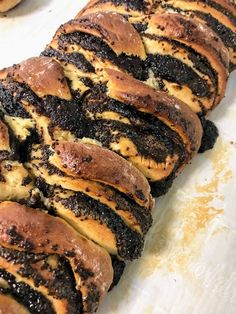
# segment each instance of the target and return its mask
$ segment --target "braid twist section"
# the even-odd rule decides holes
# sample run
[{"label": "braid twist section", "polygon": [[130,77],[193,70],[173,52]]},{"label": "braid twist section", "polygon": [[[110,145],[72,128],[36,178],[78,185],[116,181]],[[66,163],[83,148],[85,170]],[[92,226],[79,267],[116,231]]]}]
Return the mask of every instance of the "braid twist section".
[{"label": "braid twist section", "polygon": [[[149,15],[164,13],[171,13],[180,14],[192,21],[203,23],[209,27],[222,41],[227,49],[229,50],[230,62],[230,71],[234,70],[236,65],[236,4],[234,0],[163,0],[141,1],[131,1],[123,0],[119,1],[113,0],[91,0],[77,16],[99,12],[116,12],[126,17],[139,17],[145,15],[151,16]],[[190,30],[186,27],[186,34]]]}]

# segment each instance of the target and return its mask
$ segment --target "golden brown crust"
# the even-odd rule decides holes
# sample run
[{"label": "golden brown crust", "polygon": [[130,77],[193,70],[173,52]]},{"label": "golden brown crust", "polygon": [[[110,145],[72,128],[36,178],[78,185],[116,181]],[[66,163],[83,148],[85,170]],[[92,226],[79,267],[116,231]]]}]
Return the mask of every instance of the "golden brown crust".
[{"label": "golden brown crust", "polygon": [[[13,202],[2,202],[0,205],[0,239],[2,246],[22,251],[30,251],[36,253],[56,254],[52,247],[57,246],[57,254],[66,256],[70,262],[75,276],[78,290],[81,290],[83,296],[84,312],[86,313],[90,305],[88,304],[90,300],[86,300],[91,288],[96,286],[96,290],[99,294],[99,301],[103,298],[112,283],[113,275],[113,271],[110,258],[106,251],[80,235],[65,222],[59,218],[53,217],[43,212],[38,211],[34,209],[28,208]],[[79,276],[76,270],[76,264],[81,262],[94,274],[85,279]],[[14,242],[10,230],[13,230],[23,240]],[[97,307],[98,304],[93,304]],[[91,309],[93,311],[97,308]]]},{"label": "golden brown crust", "polygon": [[229,57],[228,51],[221,40],[216,35],[212,30],[203,23],[194,19],[178,14],[170,13],[164,13],[162,14],[152,14],[148,20],[149,27],[146,32],[160,36],[164,36],[170,39],[174,39],[186,44],[207,58],[211,64],[212,68],[217,70],[218,76],[218,94],[216,97],[214,104],[217,105],[224,96],[228,77]]},{"label": "golden brown crust", "polygon": [[66,100],[70,100],[72,96],[71,95],[69,87],[65,78],[63,70],[60,64],[55,61],[51,58],[45,57],[33,57],[19,64],[9,68],[3,69],[0,73],[0,79],[4,79],[8,77],[12,77],[16,81],[20,83],[26,83],[33,91],[36,94],[40,97],[43,97],[49,95],[58,97]]},{"label": "golden brown crust", "polygon": [[165,122],[168,126],[179,134],[183,140],[188,150],[190,157],[197,153],[200,146],[202,135],[202,129],[200,121],[197,116],[187,105],[175,98],[170,96],[163,92],[157,91],[125,74],[111,69],[104,69],[108,77],[108,92],[111,97],[129,104],[135,106],[138,110],[155,115],[159,119]]},{"label": "golden brown crust", "polygon": [[5,12],[11,9],[21,2],[21,0],[0,0],[0,12]]},{"label": "golden brown crust", "polygon": [[62,34],[66,34],[75,32],[79,31],[102,38],[116,53],[118,55],[124,53],[130,55],[138,56],[142,59],[146,58],[145,57],[145,52],[143,44],[141,39],[139,35],[132,25],[122,16],[114,12],[100,12],[102,13],[86,15],[74,20],[72,20],[60,27],[56,34],[56,37]]},{"label": "golden brown crust", "polygon": [[55,143],[55,150],[56,154],[50,158],[50,161],[66,174],[104,183],[114,187],[120,191],[134,198],[137,203],[148,208],[152,206],[152,199],[150,193],[150,188],[147,180],[137,169],[124,159],[115,153],[109,150],[96,145],[71,142],[66,142],[60,141],[59,143]]},{"label": "golden brown crust", "polygon": [[0,294],[0,313],[3,314],[30,314],[30,312],[22,305],[15,300],[11,296],[7,295],[4,295]]}]

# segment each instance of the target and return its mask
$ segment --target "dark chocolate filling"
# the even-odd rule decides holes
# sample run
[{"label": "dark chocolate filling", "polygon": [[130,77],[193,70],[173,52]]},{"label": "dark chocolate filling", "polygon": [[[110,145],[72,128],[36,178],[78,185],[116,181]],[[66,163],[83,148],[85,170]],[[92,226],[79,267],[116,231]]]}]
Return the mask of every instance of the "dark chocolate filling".
[{"label": "dark chocolate filling", "polygon": [[153,197],[159,197],[166,194],[168,192],[172,185],[175,178],[176,174],[173,172],[170,176],[162,180],[157,181],[153,182],[150,182],[151,190],[151,194],[152,192]]},{"label": "dark chocolate filling", "polygon": [[[174,142],[163,136],[161,139],[159,137],[161,133],[153,131],[151,127],[146,129],[142,128],[136,128],[132,126],[117,121],[101,120],[91,121],[91,126],[88,138],[93,138],[102,143],[106,147],[111,149],[111,144],[119,141],[122,137],[130,139],[130,141],[134,143],[137,149],[137,155],[145,157],[148,159],[154,159],[157,163],[161,163],[165,161],[168,156],[173,156],[176,151],[178,155],[184,155],[184,152],[181,153],[178,146]],[[115,152],[121,154],[120,150]],[[113,134],[113,132],[117,132],[117,134]],[[127,146],[127,150],[129,149]]]},{"label": "dark chocolate filling", "polygon": [[83,54],[77,52],[69,53],[63,52],[65,53],[60,53],[60,52],[52,48],[47,48],[46,50],[41,53],[41,55],[49,57],[53,57],[63,62],[74,65],[75,66],[82,71],[86,73],[90,72],[91,73],[95,73],[95,70],[91,63],[85,58]]},{"label": "dark chocolate filling", "polygon": [[[173,131],[162,122],[149,114],[142,113],[131,106],[122,103],[108,97],[104,94],[103,95],[94,88],[92,92],[86,97],[83,103],[83,110],[87,113],[101,113],[105,111],[111,111],[119,114],[124,118],[128,118],[131,124],[125,124],[120,121],[110,120],[106,120],[96,119],[88,122],[87,137],[94,138],[103,143],[103,145],[109,148],[111,143],[116,141],[123,136],[128,138],[135,144],[140,155],[151,158],[158,162],[164,162],[167,156],[172,156],[176,153],[179,155],[183,155],[184,150],[182,141],[174,131]],[[112,134],[113,131],[119,131],[116,135]]]},{"label": "dark chocolate filling", "polygon": [[207,25],[220,37],[227,47],[229,47],[236,51],[236,34],[229,28],[223,24],[218,20],[213,17],[209,14],[205,14],[201,12],[197,11],[194,12],[194,13],[201,18],[206,21]]},{"label": "dark chocolate filling", "polygon": [[41,99],[36,95],[24,84],[14,83],[18,91],[22,92],[17,95],[18,99],[25,100],[34,105],[37,112],[42,115],[46,116],[50,118],[52,122],[52,128],[53,125],[61,127],[62,129],[70,131],[77,135],[77,137],[83,137],[83,133],[81,133],[86,126],[86,123],[83,118],[81,114],[81,99],[80,95],[74,95],[72,101],[68,101],[52,96],[47,96]]},{"label": "dark chocolate filling", "polygon": [[50,117],[53,124],[60,127],[65,130],[71,131],[79,138],[83,137],[83,130],[86,129],[86,122],[83,118],[81,114],[81,105],[77,99],[71,101],[67,101],[51,96],[47,96],[42,102],[42,106],[44,110],[46,116]]},{"label": "dark chocolate filling", "polygon": [[133,10],[143,12],[145,12],[147,8],[147,2],[144,0],[100,0],[99,3],[112,3],[117,6],[121,6],[123,5],[127,8]]},{"label": "dark chocolate filling", "polygon": [[[19,273],[23,278],[28,278],[33,280],[36,287],[38,287],[41,285],[45,286],[49,291],[50,295],[57,299],[68,299],[68,313],[76,314],[81,312],[82,305],[82,301],[80,292],[76,291],[75,288],[76,286],[74,276],[70,266],[67,260],[61,257],[58,257],[58,262],[57,267],[52,269],[48,263],[49,255],[45,254],[36,254],[24,252],[17,251],[0,247],[0,256],[6,260],[6,261],[21,265]],[[37,263],[41,263],[39,266],[42,271],[46,271],[50,273],[50,280],[44,279],[36,269],[33,265],[37,265]]]},{"label": "dark chocolate filling", "polygon": [[230,63],[229,68],[230,72],[231,72],[236,69],[236,62],[235,64],[231,62]]},{"label": "dark chocolate filling", "polygon": [[132,26],[139,32],[137,33],[141,33],[141,34],[145,32],[148,28],[148,24],[143,22],[144,23],[140,22],[136,22],[138,23],[133,23]]},{"label": "dark chocolate filling", "polygon": [[16,226],[11,226],[6,232],[10,239],[10,242],[8,242],[12,245],[14,245],[27,251],[32,251],[34,247],[33,243],[30,240],[26,239],[21,235],[17,232],[17,230]]},{"label": "dark chocolate filling", "polygon": [[110,287],[109,291],[111,291],[119,282],[122,276],[126,266],[125,262],[120,260],[115,256],[111,256],[113,269],[114,272],[113,281]]},{"label": "dark chocolate filling", "polygon": [[13,95],[13,93],[17,91],[18,94],[19,92],[18,85],[14,83],[11,84],[10,82],[7,87],[7,89],[0,81],[0,101],[1,105],[4,109],[8,115],[15,117],[28,118],[30,118],[29,114],[24,110],[24,109],[18,102]]},{"label": "dark chocolate filling", "polygon": [[144,36],[155,40],[155,39],[167,42],[171,44],[175,50],[175,52],[178,52],[178,48],[181,48],[187,52],[188,56],[188,57],[192,62],[195,68],[201,72],[202,73],[208,76],[211,80],[213,84],[217,95],[218,89],[218,76],[216,70],[212,68],[212,67],[208,59],[204,56],[199,53],[189,46],[176,40],[170,39],[166,37],[162,37],[153,35],[145,34]]},{"label": "dark chocolate filling", "polygon": [[204,152],[213,148],[219,135],[218,129],[217,128],[213,122],[209,120],[207,120],[203,117],[200,117],[203,128],[203,135],[201,145],[199,151],[199,153],[204,153]]},{"label": "dark chocolate filling", "polygon": [[46,254],[35,254],[23,251],[18,251],[11,249],[0,247],[0,256],[6,260],[6,261],[11,262],[14,264],[29,264],[27,263],[33,264],[44,259],[49,256]]},{"label": "dark chocolate filling", "polygon": [[19,158],[20,162],[24,163],[28,161],[32,150],[32,146],[35,144],[39,144],[41,141],[41,139],[39,135],[35,129],[32,129],[30,132],[30,136],[28,136],[26,140],[22,143],[20,143],[19,150]]},{"label": "dark chocolate filling", "polygon": [[88,292],[86,297],[87,309],[86,313],[94,313],[96,310],[99,304],[100,298],[100,293],[98,289],[95,284],[91,282],[92,283],[88,284]]},{"label": "dark chocolate filling", "polygon": [[37,177],[36,181],[35,182],[36,187],[42,192],[45,197],[49,197],[53,196],[54,187],[48,184],[47,183],[45,179],[41,177]]},{"label": "dark chocolate filling", "polygon": [[197,97],[202,97],[210,98],[212,95],[209,88],[207,81],[197,75],[197,74],[192,68],[185,64],[180,60],[169,55],[160,55],[148,55],[146,62],[149,68],[151,68],[154,74],[155,75],[163,79],[182,85],[188,86]]},{"label": "dark chocolate filling", "polygon": [[[108,98],[105,94],[106,88],[101,85],[93,88],[92,92],[86,97],[84,101],[79,97],[73,97],[72,101],[63,100],[56,97],[50,96],[40,99],[34,94],[24,85],[20,84],[24,99],[35,105],[37,112],[49,117],[54,125],[56,125],[75,134],[78,138],[89,137],[96,139],[102,142],[105,146],[109,148],[112,141],[116,141],[121,135],[129,137],[136,145],[139,153],[146,157],[150,157],[158,162],[162,162],[169,155],[183,151],[183,145],[177,134],[171,130],[163,123],[157,119],[152,118],[150,115],[142,113],[129,106]],[[94,102],[94,110],[99,113],[99,106],[103,106],[101,100],[105,101],[104,106],[110,106],[111,110],[122,114],[132,120],[132,125],[127,125],[118,121],[101,121],[103,120],[93,121],[87,120],[86,115],[86,106]],[[115,138],[111,133],[111,129],[120,131]],[[29,143],[38,142],[35,140]],[[142,141],[144,137],[146,140]],[[180,153],[178,155],[184,155]]]},{"label": "dark chocolate filling", "polygon": [[147,79],[147,74],[144,68],[143,61],[139,57],[135,56],[129,56],[124,53],[118,55],[101,39],[92,35],[80,32],[75,32],[73,33],[60,35],[58,42],[60,47],[64,50],[65,43],[76,44],[80,45],[83,48],[87,50],[92,51],[100,58],[103,60],[107,59],[122,69],[133,75],[136,78],[143,81]]},{"label": "dark chocolate filling", "polygon": [[[109,201],[113,201],[117,204],[116,207],[117,210],[121,210],[131,212],[141,227],[142,232],[145,234],[147,233],[152,223],[152,216],[150,212],[136,203],[134,200],[128,197],[124,194],[116,190],[111,187],[108,188],[112,191]],[[46,197],[53,197],[53,191],[56,185],[54,187],[48,184],[47,183],[47,178],[38,177],[35,184],[43,194]],[[40,168],[41,167],[45,167],[50,175],[52,173],[57,173],[60,177],[64,175],[59,169],[52,165],[48,162],[48,158],[44,155]],[[51,173],[51,168],[55,170]],[[90,191],[84,191],[85,194]],[[57,186],[60,187],[59,183]]]},{"label": "dark chocolate filling", "polygon": [[114,192],[112,196],[111,195],[111,200],[115,201],[117,205],[116,204],[116,209],[119,210],[131,212],[132,214],[140,225],[143,233],[146,234],[150,228],[152,223],[152,216],[150,211],[138,205],[135,201],[130,198],[129,199],[126,195],[114,190],[113,192]]},{"label": "dark chocolate filling", "polygon": [[81,192],[76,192],[74,195],[65,199],[55,195],[55,201],[61,203],[65,208],[69,209],[73,212],[76,217],[90,217],[98,221],[102,224],[105,224],[112,232],[116,238],[118,252],[121,257],[128,260],[132,260],[140,256],[143,248],[143,239],[141,235],[129,228],[120,217],[107,206]]},{"label": "dark chocolate filling", "polygon": [[24,305],[28,310],[30,313],[35,314],[43,314],[41,313],[48,314],[56,314],[51,303],[45,296],[33,289],[25,283],[17,281],[14,276],[5,270],[1,268],[0,271],[0,277],[7,281],[7,282],[10,287],[9,291],[12,296],[20,303]]},{"label": "dark chocolate filling", "polygon": [[[236,17],[229,11],[223,6],[216,2],[211,0],[198,0],[198,1],[202,2],[207,5],[217,10],[221,13],[228,17],[229,20],[235,25],[236,25]],[[189,1],[194,1],[194,2],[197,0],[191,0]],[[232,2],[232,6],[236,6],[233,4]]]},{"label": "dark chocolate filling", "polygon": [[92,80],[90,78],[86,77],[83,77],[79,79],[83,82],[84,85],[90,88],[93,88],[94,84]]},{"label": "dark chocolate filling", "polygon": [[[225,44],[226,46],[231,47],[235,50],[235,36],[234,32],[222,24],[217,20],[210,15],[211,14],[207,14],[197,11],[192,11],[184,10],[180,8],[174,7],[168,4],[164,4],[161,6],[165,9],[170,9],[170,10],[181,14],[185,14],[189,15],[193,18],[194,18],[194,14],[207,22],[207,24],[211,29],[215,31],[215,32],[222,40]],[[218,57],[222,64],[226,67],[228,66],[225,61],[225,60],[222,59],[222,56],[220,52],[216,50],[215,52],[217,53]],[[220,29],[222,33],[222,35],[220,35],[220,34]],[[232,40],[232,44],[230,43]],[[230,40],[227,39],[230,38]]]}]

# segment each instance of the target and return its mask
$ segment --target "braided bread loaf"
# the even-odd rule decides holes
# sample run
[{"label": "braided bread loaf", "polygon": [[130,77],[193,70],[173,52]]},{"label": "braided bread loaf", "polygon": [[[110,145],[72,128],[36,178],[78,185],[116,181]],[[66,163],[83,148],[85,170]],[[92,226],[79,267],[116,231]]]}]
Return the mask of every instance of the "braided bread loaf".
[{"label": "braided bread loaf", "polygon": [[[75,76],[89,76],[88,72],[100,72],[106,67],[122,70],[145,82],[155,88],[164,90],[185,102],[197,113],[205,114],[209,110],[219,103],[224,95],[228,74],[228,52],[219,38],[203,23],[175,14],[157,14],[127,19],[116,13],[103,12],[98,14],[83,15],[61,26],[43,55],[54,57],[66,64],[66,68],[71,70]],[[78,57],[81,63],[76,63]],[[82,55],[86,61],[82,62]],[[88,67],[90,63],[94,68]]]},{"label": "braided bread loaf", "polygon": [[[3,301],[12,309],[24,313],[94,313],[105,295],[119,280],[124,268],[124,262],[138,258],[142,252],[145,236],[151,226],[153,202],[151,194],[157,196],[165,193],[178,173],[188,164],[200,148],[203,131],[200,119],[223,98],[228,74],[229,60],[228,51],[216,34],[201,21],[177,14],[163,13],[150,14],[155,6],[151,1],[92,1],[78,14],[77,18],[61,26],[40,57],[36,57],[0,71],[0,246],[0,311]],[[209,135],[205,130],[205,139],[209,142]]]},{"label": "braided bread loaf", "polygon": [[219,132],[212,122],[204,118],[208,111],[218,104],[224,95],[228,72],[235,68],[236,57],[236,6],[234,0],[202,0],[198,1],[190,0],[171,1],[166,0],[138,1],[114,0],[110,1],[92,0],[87,5],[77,16],[89,15],[99,12],[116,12],[122,14],[136,29],[140,34],[146,50],[145,69],[149,72],[143,79],[151,86],[166,91],[187,103],[200,116],[204,131],[200,153],[213,147]]}]

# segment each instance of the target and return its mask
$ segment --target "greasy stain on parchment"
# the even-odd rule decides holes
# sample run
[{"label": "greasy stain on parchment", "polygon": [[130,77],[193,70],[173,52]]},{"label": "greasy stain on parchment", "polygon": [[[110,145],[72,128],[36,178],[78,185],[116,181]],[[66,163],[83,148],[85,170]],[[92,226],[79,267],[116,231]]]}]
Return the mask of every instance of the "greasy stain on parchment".
[{"label": "greasy stain on parchment", "polygon": [[[136,264],[136,272],[138,276],[144,277],[149,276],[158,269],[170,271],[187,271],[189,264],[201,253],[201,249],[206,239],[209,234],[210,226],[215,222],[221,218],[224,212],[223,207],[224,196],[219,191],[220,184],[225,184],[232,176],[232,172],[229,167],[230,149],[230,144],[219,139],[213,151],[209,152],[207,156],[211,164],[212,170],[212,175],[205,182],[197,183],[190,191],[187,189],[183,190],[179,187],[177,187],[160,201],[158,208],[159,212],[152,228],[146,240],[145,252],[142,258]],[[217,231],[216,227],[211,236]],[[223,228],[219,226],[218,231]],[[215,205],[217,199],[217,206]]]}]

